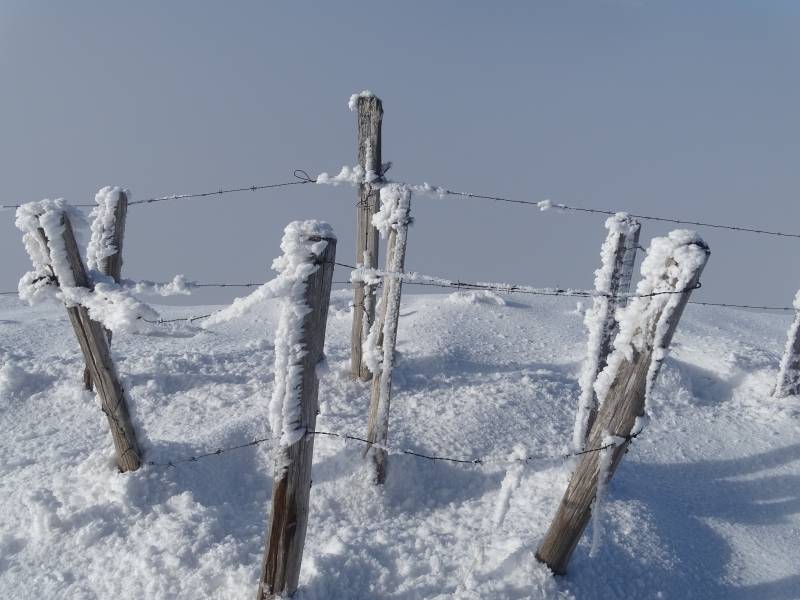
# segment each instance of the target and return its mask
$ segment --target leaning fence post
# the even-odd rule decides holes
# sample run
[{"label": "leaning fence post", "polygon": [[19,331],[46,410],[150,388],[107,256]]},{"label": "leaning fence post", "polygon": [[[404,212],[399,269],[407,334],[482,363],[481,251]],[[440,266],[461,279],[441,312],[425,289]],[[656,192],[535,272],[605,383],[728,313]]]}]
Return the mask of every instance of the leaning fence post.
[{"label": "leaning fence post", "polygon": [[375,218],[376,224],[383,235],[388,234],[386,266],[386,274],[383,279],[383,291],[381,301],[381,314],[370,337],[377,346],[368,350],[376,355],[370,361],[375,369],[371,391],[367,440],[377,446],[368,446],[367,453],[372,461],[375,484],[385,483],[387,454],[385,447],[387,441],[393,369],[395,364],[395,353],[402,285],[402,277],[391,275],[403,273],[408,229],[410,222],[410,189],[399,184],[390,184],[381,190],[381,210]]},{"label": "leaning fence post", "polygon": [[780,365],[774,397],[783,397],[800,394],[800,290],[794,300],[795,315],[787,334],[787,341]]},{"label": "leaning fence post", "polygon": [[[97,206],[93,211],[94,219],[91,226],[91,237],[87,251],[87,265],[90,270],[95,270],[112,278],[116,283],[120,282],[123,262],[122,255],[125,227],[128,203],[128,191],[117,187],[104,187],[97,193],[95,199]],[[92,382],[89,366],[84,369],[84,383],[87,390],[92,390]],[[106,330],[109,346],[112,338],[112,331]]]},{"label": "leaning fence post", "polygon": [[[357,109],[358,137],[358,164],[364,167],[365,181],[359,184],[358,193],[356,242],[356,264],[369,268],[378,268],[378,235],[371,221],[379,207],[379,190],[370,184],[382,176],[381,153],[381,128],[383,112],[381,100],[367,91],[351,98],[350,109]],[[351,333],[351,372],[354,379],[368,380],[371,374],[363,361],[363,351],[362,346],[375,316],[375,285],[366,285],[362,282],[354,282],[352,335]]]},{"label": "leaning fence post", "polygon": [[270,405],[270,420],[275,442],[271,512],[258,592],[258,600],[294,594],[298,584],[308,518],[314,438],[318,400],[317,366],[324,358],[323,351],[337,240],[328,224],[315,221],[292,222],[286,229],[281,247],[286,251],[280,262],[284,277],[291,277],[289,294],[283,305],[275,346],[275,387]]},{"label": "leaning fence post", "polygon": [[[590,433],[587,447],[590,451],[582,455],[549,528],[536,554],[537,559],[547,564],[554,573],[563,574],[592,512],[600,478],[607,482],[612,477],[634,434],[638,433],[637,418],[644,417],[646,400],[655,381],[682,313],[706,263],[709,253],[708,246],[693,232],[678,229],[665,238],[656,238],[652,241],[648,255],[642,265],[642,279],[637,288],[637,296],[620,314],[620,332],[614,342],[614,352],[608,357],[608,363],[595,384],[601,403],[597,417]],[[606,467],[601,475],[600,454],[607,451],[612,452],[603,462]],[[610,445],[610,449],[599,452],[590,450]]]},{"label": "leaning fence post", "polygon": [[[88,311],[82,304],[67,304],[66,309],[100,399],[102,409],[108,420],[116,452],[116,462],[121,472],[137,470],[141,464],[141,455],[128,410],[126,398],[111,356],[107,338],[103,326],[89,317]],[[95,285],[89,278],[78,249],[66,204],[61,201],[45,201],[18,208],[17,226],[25,232],[25,241],[28,251],[36,255],[48,277],[62,289],[70,287],[92,291]]]},{"label": "leaning fence post", "polygon": [[601,267],[595,271],[595,290],[598,294],[593,299],[593,306],[587,311],[584,321],[588,330],[587,354],[580,377],[580,395],[573,433],[573,448],[577,451],[582,449],[597,414],[597,397],[593,387],[597,376],[604,368],[617,331],[616,310],[628,304],[624,295],[629,292],[640,232],[640,223],[625,213],[618,213],[606,220],[607,236],[601,248]]}]

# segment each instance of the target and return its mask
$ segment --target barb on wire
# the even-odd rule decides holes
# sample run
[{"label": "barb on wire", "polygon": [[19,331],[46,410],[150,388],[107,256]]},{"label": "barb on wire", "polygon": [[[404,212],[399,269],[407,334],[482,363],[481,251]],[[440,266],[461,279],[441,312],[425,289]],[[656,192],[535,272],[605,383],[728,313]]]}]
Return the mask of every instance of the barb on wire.
[{"label": "barb on wire", "polygon": [[155,467],[174,467],[178,464],[190,462],[196,462],[202,459],[213,456],[217,456],[230,451],[253,447],[266,442],[272,438],[265,437],[254,439],[253,441],[225,448],[217,448],[216,450],[196,455],[175,459],[165,462],[145,461],[144,465]]}]

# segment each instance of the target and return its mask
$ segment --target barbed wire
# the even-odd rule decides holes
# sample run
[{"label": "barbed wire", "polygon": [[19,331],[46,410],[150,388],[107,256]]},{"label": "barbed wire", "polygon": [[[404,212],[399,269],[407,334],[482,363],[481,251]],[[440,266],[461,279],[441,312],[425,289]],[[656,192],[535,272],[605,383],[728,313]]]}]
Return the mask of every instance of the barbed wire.
[{"label": "barbed wire", "polygon": [[[141,205],[173,200],[184,199],[208,197],[249,191],[253,192],[261,190],[313,183],[317,181],[310,177],[307,172],[301,169],[294,170],[295,181],[283,182],[271,184],[244,186],[246,187],[225,188],[212,191],[195,193],[175,194],[138,200],[133,200],[128,202],[128,206]],[[20,208],[21,204],[5,204],[0,206],[0,209]],[[97,206],[96,204],[72,204],[71,206],[83,208],[93,208]]]},{"label": "barbed wire", "polygon": [[[625,445],[631,442],[641,434],[641,430],[624,436],[618,436],[623,442],[612,442],[597,447],[566,453],[530,455],[516,458],[512,457],[491,456],[475,458],[454,457],[434,454],[428,454],[408,449],[392,447],[372,442],[365,438],[348,434],[328,431],[315,430],[306,432],[305,436],[326,436],[359,443],[384,450],[391,454],[406,455],[435,462],[445,462],[464,465],[509,464],[520,462],[527,465],[530,461],[553,460],[564,460]],[[167,468],[176,466],[184,463],[197,462],[203,459],[221,455],[233,451],[257,446],[272,441],[273,437],[261,437],[245,443],[227,447],[218,447],[214,450],[195,455],[190,455],[162,462],[152,461],[143,461],[146,466]]]}]

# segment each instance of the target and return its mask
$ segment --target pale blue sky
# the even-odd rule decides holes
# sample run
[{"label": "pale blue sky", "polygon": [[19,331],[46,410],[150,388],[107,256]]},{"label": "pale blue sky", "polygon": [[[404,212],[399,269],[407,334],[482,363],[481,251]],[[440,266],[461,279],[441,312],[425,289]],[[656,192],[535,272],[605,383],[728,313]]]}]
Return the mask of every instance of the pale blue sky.
[{"label": "pale blue sky", "polygon": [[[354,116],[346,109],[349,94],[367,88],[384,98],[384,159],[394,161],[391,177],[484,193],[800,232],[800,118],[800,3],[791,1],[649,1],[619,0],[524,2],[46,2],[2,0],[0,4],[0,204],[62,196],[74,203],[88,203],[103,185],[129,186],[135,198],[289,180],[293,170],[332,171],[355,160]],[[131,208],[126,237],[125,276],[160,280],[181,272],[196,280],[265,280],[284,225],[295,218],[327,219],[339,234],[339,260],[353,262],[354,189],[309,186]],[[455,278],[590,288],[604,231],[601,218],[467,200],[417,198],[412,208],[417,221],[409,237],[408,269]],[[697,299],[788,304],[800,284],[800,240],[699,229],[713,250]],[[13,289],[28,263],[10,212],[0,213],[0,289]],[[644,222],[642,242],[669,229],[663,224]],[[223,301],[236,291],[199,294],[196,301]]]}]

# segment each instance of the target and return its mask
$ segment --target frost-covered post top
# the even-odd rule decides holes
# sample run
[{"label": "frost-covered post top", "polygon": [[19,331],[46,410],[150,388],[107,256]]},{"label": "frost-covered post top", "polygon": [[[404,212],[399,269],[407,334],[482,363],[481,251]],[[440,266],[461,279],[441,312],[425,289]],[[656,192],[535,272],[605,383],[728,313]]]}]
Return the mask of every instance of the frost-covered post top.
[{"label": "frost-covered post top", "polygon": [[328,241],[337,240],[332,228],[327,222],[313,220],[291,222],[285,227],[281,245],[283,255],[275,259],[272,264],[272,269],[284,275],[291,273],[303,280],[316,269],[316,261],[326,248]]},{"label": "frost-covered post top", "polygon": [[368,90],[364,90],[359,93],[355,93],[350,96],[348,103],[348,107],[350,111],[356,111],[358,104],[358,98],[376,98],[375,94]]},{"label": "frost-covered post top", "polygon": [[410,210],[411,190],[406,184],[390,183],[380,189],[380,197],[381,203],[380,210],[372,218],[373,225],[380,233],[382,238],[386,238],[391,229],[398,229],[398,227],[410,224],[412,220],[409,214]]},{"label": "frost-covered post top", "polygon": [[19,294],[22,299],[32,302],[54,294],[56,289],[50,285],[54,276],[61,286],[75,287],[74,278],[63,239],[67,221],[75,228],[85,227],[84,217],[62,199],[45,199],[40,201],[30,202],[22,205],[16,210],[15,226],[23,232],[23,243],[32,262],[33,270],[25,274],[19,282]]},{"label": "frost-covered post top", "polygon": [[129,198],[129,190],[115,186],[108,186],[100,189],[95,196],[96,205],[90,214],[93,220],[91,226],[91,235],[87,249],[87,265],[89,269],[101,271],[104,259],[116,255],[122,249],[117,247],[122,241],[119,235],[119,241],[114,240],[117,235],[117,215],[119,204],[123,197]]}]

